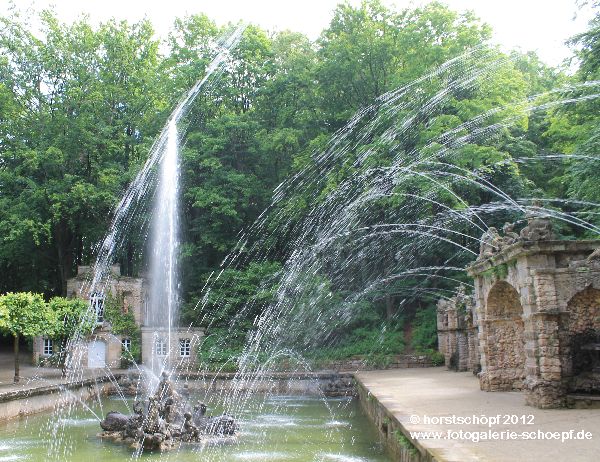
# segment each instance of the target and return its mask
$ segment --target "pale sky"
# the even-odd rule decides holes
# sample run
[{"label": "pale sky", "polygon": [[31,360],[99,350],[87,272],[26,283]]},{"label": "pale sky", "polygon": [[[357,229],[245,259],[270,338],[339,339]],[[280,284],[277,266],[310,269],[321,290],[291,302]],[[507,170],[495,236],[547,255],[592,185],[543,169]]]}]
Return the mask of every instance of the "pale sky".
[{"label": "pale sky", "polygon": [[[268,30],[273,31],[288,29],[303,32],[314,40],[328,24],[338,0],[114,0],[14,0],[20,9],[33,6],[36,11],[53,4],[59,18],[68,22],[87,12],[93,21],[103,21],[113,17],[135,22],[145,16],[150,19],[159,35],[166,36],[175,17],[203,12],[220,24],[242,20],[259,25]],[[459,11],[470,9],[494,28],[494,40],[508,49],[519,48],[523,51],[536,50],[543,60],[550,64],[556,65],[571,54],[563,42],[574,34],[585,30],[592,13],[589,9],[579,12],[573,0],[442,0],[451,7]],[[386,5],[401,8],[427,3],[427,0],[382,0]],[[0,15],[7,11],[9,0],[0,0]],[[350,4],[359,4],[361,0],[350,0]]]}]

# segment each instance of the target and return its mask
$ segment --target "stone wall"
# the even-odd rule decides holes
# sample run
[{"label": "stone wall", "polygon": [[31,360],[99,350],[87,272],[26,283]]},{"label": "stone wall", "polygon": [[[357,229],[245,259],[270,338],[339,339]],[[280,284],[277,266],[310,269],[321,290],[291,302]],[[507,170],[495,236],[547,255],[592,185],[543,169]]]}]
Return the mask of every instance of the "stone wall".
[{"label": "stone wall", "polygon": [[405,427],[405,422],[400,422],[391,410],[390,410],[377,399],[361,381],[357,377],[356,382],[356,389],[362,409],[376,426],[381,440],[391,454],[394,461],[401,462],[434,462],[437,460],[446,460],[442,457],[437,457],[429,452],[425,447],[421,445],[418,439],[413,439],[408,431]]},{"label": "stone wall", "polygon": [[[123,312],[132,312],[138,325],[143,325],[145,318],[146,295],[147,289],[145,279],[121,276],[119,265],[113,265],[110,271],[110,278],[104,290],[121,303]],[[110,323],[104,322],[95,328],[93,334],[79,345],[83,367],[90,367],[91,363],[89,352],[94,342],[102,342],[105,353],[104,365],[112,368],[121,366],[122,336],[112,334]],[[77,275],[67,281],[67,295],[71,298],[80,298],[86,301],[90,300],[89,283],[92,268],[88,266],[78,266]],[[37,364],[51,359],[44,355],[42,337],[35,337],[33,343],[33,364]],[[59,344],[54,343],[54,353],[58,352]]]},{"label": "stone wall", "polygon": [[[163,365],[169,364],[169,368],[186,371],[197,365],[198,359],[198,349],[204,334],[204,329],[200,328],[193,329],[189,328],[184,328],[174,329],[171,334],[170,340],[170,344],[166,345],[166,355],[156,354],[157,341],[160,339],[168,343],[169,336],[166,328],[142,327],[141,331],[142,335],[142,363],[154,370],[162,369]],[[190,340],[190,353],[188,357],[181,354],[181,342],[185,340]]]},{"label": "stone wall", "polygon": [[217,392],[221,393],[236,390],[236,392],[265,393],[273,393],[283,395],[303,395],[326,396],[330,397],[355,396],[355,381],[352,373],[346,372],[321,371],[317,372],[264,372],[258,377],[251,375],[244,377],[234,373],[180,371],[177,375],[178,384],[190,391]]},{"label": "stone wall", "polygon": [[106,375],[101,375],[96,377],[79,381],[36,386],[34,382],[26,384],[19,390],[6,392],[0,392],[0,422],[19,417],[23,417],[48,410],[67,407],[91,399],[97,400],[99,395],[107,394],[113,390],[111,380],[119,379],[120,375],[110,377]]},{"label": "stone wall", "polygon": [[480,359],[478,345],[477,326],[474,320],[474,305],[472,297],[466,296],[464,292],[464,287],[461,287],[456,296],[449,299],[442,299],[438,301],[437,312],[438,351],[444,355],[446,368],[457,371],[478,371]]},{"label": "stone wall", "polygon": [[480,376],[482,389],[489,391],[501,391],[522,390],[525,376],[524,368],[525,364],[523,311],[517,291],[509,284],[503,281],[499,281],[491,289],[487,299],[486,316],[482,323],[483,330],[486,334],[485,346],[486,369]]},{"label": "stone wall", "polygon": [[506,243],[501,236],[486,237],[481,256],[468,270],[475,283],[475,314],[479,320],[479,347],[481,358],[480,384],[482,389],[487,391],[523,389],[528,404],[543,408],[564,406],[571,391],[600,392],[600,364],[593,363],[599,359],[600,337],[600,262],[599,257],[600,241],[567,241],[555,240],[547,219],[530,219],[519,240],[511,236]]},{"label": "stone wall", "polygon": [[562,336],[559,341],[561,356],[561,367],[568,391],[580,393],[592,393],[600,389],[600,361],[598,349],[600,349],[600,290],[589,287],[573,297],[567,304],[568,317],[563,317],[561,330],[568,335]]},{"label": "stone wall", "polygon": [[367,358],[361,357],[357,357],[341,360],[322,362],[318,363],[315,367],[321,370],[350,371],[376,370],[387,369],[413,368],[428,367],[434,366],[430,357],[426,355],[408,354],[403,355],[396,355],[389,357],[385,363],[372,364]]},{"label": "stone wall", "polygon": [[[135,319],[139,326],[146,324],[146,315],[145,311],[147,295],[147,287],[145,278],[134,278],[121,275],[119,265],[111,266],[111,276],[105,292],[110,292],[112,296],[123,303],[123,309],[125,312],[132,311]],[[67,293],[68,297],[73,298],[77,297],[86,300],[90,300],[89,287],[89,280],[91,276],[91,267],[87,266],[78,266],[78,271],[76,276],[67,281]]]}]

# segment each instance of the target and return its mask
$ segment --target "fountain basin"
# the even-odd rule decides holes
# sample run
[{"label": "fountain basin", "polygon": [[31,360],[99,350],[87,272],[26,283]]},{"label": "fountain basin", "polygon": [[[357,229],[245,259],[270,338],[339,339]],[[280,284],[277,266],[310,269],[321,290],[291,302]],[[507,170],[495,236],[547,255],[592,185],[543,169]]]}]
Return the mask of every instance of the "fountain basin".
[{"label": "fountain basin", "polygon": [[[240,407],[235,416],[241,426],[237,436],[229,438],[208,438],[200,444],[180,443],[169,452],[170,456],[181,462],[202,460],[213,461],[296,461],[300,462],[319,461],[387,462],[391,460],[380,443],[376,428],[362,413],[357,400],[350,398],[331,398],[324,400],[316,396],[266,395],[257,394]],[[18,460],[44,461],[53,459],[74,461],[115,462],[130,458],[134,449],[124,444],[112,444],[105,438],[98,438],[98,420],[80,405],[69,416],[64,418],[48,412],[38,414],[25,419],[14,419],[1,425],[2,443],[0,450],[0,460],[6,456],[14,456]],[[98,401],[87,403],[97,415],[103,415],[111,409],[127,414],[131,413],[134,400],[124,399],[114,396],[104,396]],[[144,451],[144,461],[161,460],[161,453],[157,451]],[[209,414],[220,415],[224,409],[217,405],[208,409]],[[57,427],[54,438],[49,429]],[[53,455],[54,447],[61,457]]]}]

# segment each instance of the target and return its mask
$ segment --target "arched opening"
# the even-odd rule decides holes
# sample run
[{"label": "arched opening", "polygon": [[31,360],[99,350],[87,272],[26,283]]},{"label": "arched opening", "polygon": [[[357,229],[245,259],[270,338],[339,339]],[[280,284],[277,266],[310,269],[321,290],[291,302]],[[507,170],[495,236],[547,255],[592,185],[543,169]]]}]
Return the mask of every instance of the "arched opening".
[{"label": "arched opening", "polygon": [[575,295],[567,304],[568,324],[565,330],[568,338],[563,338],[563,351],[562,362],[563,376],[568,378],[568,391],[580,393],[600,394],[600,290],[595,289],[590,286]]},{"label": "arched opening", "polygon": [[522,389],[525,376],[525,357],[523,312],[518,293],[515,288],[506,282],[500,280],[492,288],[489,293],[486,305],[486,317],[485,324],[487,328],[486,361],[486,374],[490,390],[499,391],[517,390]]}]

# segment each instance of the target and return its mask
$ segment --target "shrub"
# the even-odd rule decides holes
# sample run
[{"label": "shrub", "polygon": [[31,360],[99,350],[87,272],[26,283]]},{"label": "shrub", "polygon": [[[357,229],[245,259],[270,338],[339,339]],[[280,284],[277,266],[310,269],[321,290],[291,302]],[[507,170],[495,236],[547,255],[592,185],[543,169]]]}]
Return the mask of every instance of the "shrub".
[{"label": "shrub", "polygon": [[435,304],[424,309],[417,311],[414,318],[413,323],[412,337],[411,346],[418,352],[424,352],[428,350],[435,350],[437,346],[437,310]]}]

